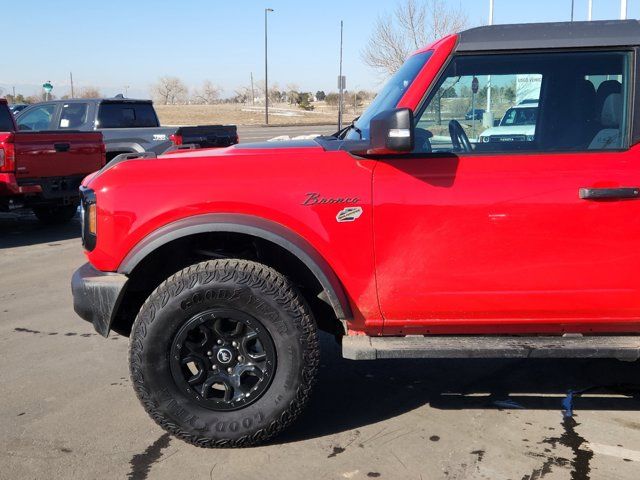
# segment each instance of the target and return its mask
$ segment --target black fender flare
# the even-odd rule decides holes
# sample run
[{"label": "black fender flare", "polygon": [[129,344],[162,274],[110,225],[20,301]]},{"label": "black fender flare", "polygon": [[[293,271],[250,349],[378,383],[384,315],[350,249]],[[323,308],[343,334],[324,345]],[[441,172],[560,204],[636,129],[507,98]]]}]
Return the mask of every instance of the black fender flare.
[{"label": "black fender flare", "polygon": [[351,309],[341,282],[331,267],[312,245],[301,236],[280,224],[262,218],[244,214],[221,214],[203,214],[184,218],[163,226],[149,234],[130,251],[121,263],[118,269],[118,273],[129,275],[140,262],[159,247],[177,239],[201,233],[215,232],[238,233],[257,237],[273,243],[285,249],[296,257],[309,268],[325,291],[327,300],[339,320],[347,320],[352,318]]}]

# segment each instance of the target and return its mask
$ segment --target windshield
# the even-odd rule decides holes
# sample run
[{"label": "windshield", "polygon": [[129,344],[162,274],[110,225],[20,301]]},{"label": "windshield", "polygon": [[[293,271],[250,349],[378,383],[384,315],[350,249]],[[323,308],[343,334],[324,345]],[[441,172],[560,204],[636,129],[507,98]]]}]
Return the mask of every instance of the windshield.
[{"label": "windshield", "polygon": [[[414,55],[408,59],[398,71],[392,76],[367,109],[354,125],[362,132],[362,139],[369,139],[369,126],[371,119],[379,113],[383,111],[395,108],[407,89],[415,79],[431,55],[432,51],[428,51]],[[359,140],[360,136],[356,131],[350,130],[346,137],[348,139]]]},{"label": "windshield", "polygon": [[508,109],[500,123],[501,126],[535,125],[537,117],[537,107],[529,107],[525,108],[512,108]]}]

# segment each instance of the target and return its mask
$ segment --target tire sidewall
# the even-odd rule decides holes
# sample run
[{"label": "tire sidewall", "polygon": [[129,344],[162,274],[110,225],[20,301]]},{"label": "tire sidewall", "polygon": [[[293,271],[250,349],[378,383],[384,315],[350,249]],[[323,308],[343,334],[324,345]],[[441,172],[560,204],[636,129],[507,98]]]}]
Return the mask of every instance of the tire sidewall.
[{"label": "tire sidewall", "polygon": [[[192,274],[168,281],[156,291],[142,308],[132,334],[131,372],[140,398],[150,414],[166,428],[196,443],[213,439],[217,446],[222,446],[227,442],[237,442],[252,436],[268,437],[284,426],[281,417],[296,398],[298,390],[304,383],[305,352],[307,345],[307,335],[300,319],[306,314],[302,304],[293,301],[260,278],[244,275],[236,269],[231,271],[232,275],[224,275],[220,268],[220,261],[212,261]],[[269,386],[259,399],[245,407],[231,411],[214,411],[200,405],[177,386],[170,370],[170,350],[174,337],[185,322],[197,315],[212,308],[230,308],[239,310],[254,317],[267,330],[273,341],[276,353],[276,369]],[[271,270],[270,275],[280,275]]]}]

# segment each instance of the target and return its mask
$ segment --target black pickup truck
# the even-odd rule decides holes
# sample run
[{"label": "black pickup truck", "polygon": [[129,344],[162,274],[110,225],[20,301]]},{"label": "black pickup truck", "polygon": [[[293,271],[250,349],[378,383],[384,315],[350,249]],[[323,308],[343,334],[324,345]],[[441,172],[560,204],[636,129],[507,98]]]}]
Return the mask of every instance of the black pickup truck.
[{"label": "black pickup truck", "polygon": [[[150,152],[160,154],[173,147],[172,137],[181,129],[196,129],[198,138],[206,138],[211,146],[222,147],[238,143],[236,126],[208,125],[193,127],[161,126],[152,102],[148,100],[135,100],[117,96],[109,99],[78,99],[58,100],[35,104],[17,114],[16,119],[19,131],[59,131],[63,130],[86,131],[98,131],[102,133],[107,153],[107,163],[119,154]],[[197,143],[190,140],[189,143]]]}]

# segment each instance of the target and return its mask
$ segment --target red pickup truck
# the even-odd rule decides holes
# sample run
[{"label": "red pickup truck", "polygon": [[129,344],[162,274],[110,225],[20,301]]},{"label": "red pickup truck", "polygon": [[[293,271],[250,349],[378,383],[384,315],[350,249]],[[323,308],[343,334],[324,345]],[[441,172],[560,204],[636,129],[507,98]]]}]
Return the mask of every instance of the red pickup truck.
[{"label": "red pickup truck", "polygon": [[13,116],[5,100],[0,98],[0,211],[7,211],[23,207],[32,208],[38,219],[47,224],[61,223],[69,220],[75,215],[79,202],[78,187],[85,176],[100,169],[105,163],[105,152],[101,133],[57,132],[18,132]]},{"label": "red pickup truck", "polygon": [[[84,243],[89,262],[75,272],[72,281],[75,311],[105,336],[112,330],[130,336],[130,372],[136,393],[151,417],[172,434],[201,447],[251,446],[276,434],[296,419],[309,397],[319,363],[318,328],[340,338],[344,357],[354,359],[454,357],[609,357],[631,361],[640,357],[640,120],[640,22],[632,21],[487,26],[448,36],[411,55],[358,121],[338,134],[309,141],[243,144],[224,149],[179,151],[152,160],[131,158],[115,163],[83,183]],[[535,122],[523,133],[506,122],[496,134],[481,135],[518,104],[534,105]],[[483,118],[465,114],[480,104]]]}]

